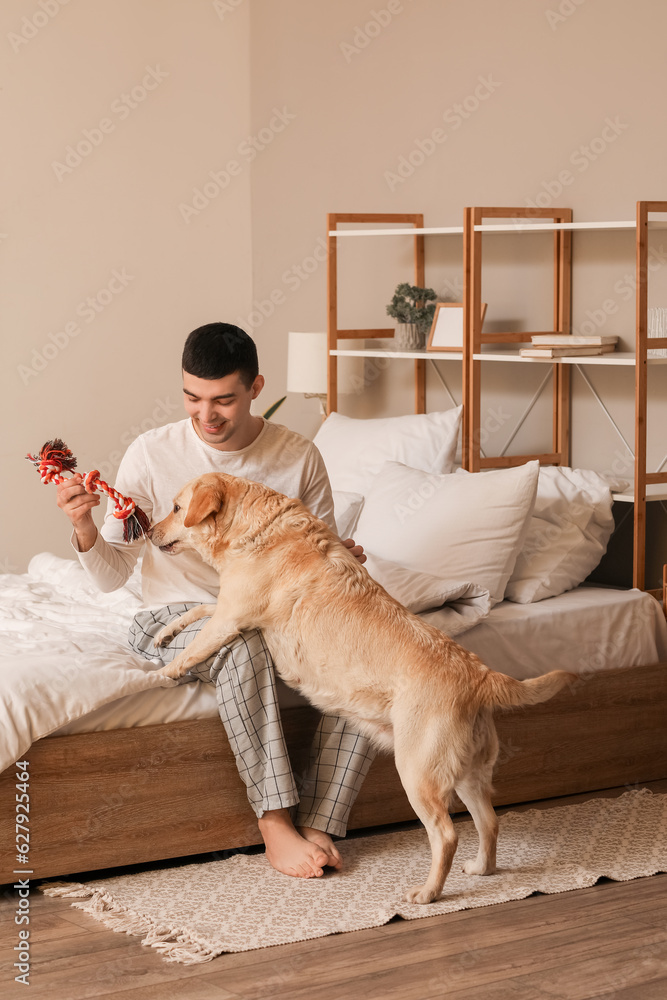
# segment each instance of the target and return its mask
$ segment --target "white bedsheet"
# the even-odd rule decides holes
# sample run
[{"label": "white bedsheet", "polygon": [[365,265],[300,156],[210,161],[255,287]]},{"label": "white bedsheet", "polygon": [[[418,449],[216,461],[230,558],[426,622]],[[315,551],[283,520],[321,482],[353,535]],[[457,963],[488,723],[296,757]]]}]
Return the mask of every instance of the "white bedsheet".
[{"label": "white bedsheet", "polygon": [[[567,669],[584,676],[600,671],[626,666],[644,665],[667,661],[667,623],[659,603],[648,594],[638,590],[617,590],[612,588],[580,586],[572,591],[531,604],[521,605],[507,601],[496,606],[485,620],[457,638],[457,642],[479,656],[489,667],[521,680],[543,674],[553,669]],[[438,626],[438,612],[422,616]]]},{"label": "white bedsheet", "polygon": [[[644,592],[593,587],[581,587],[565,594],[529,605],[504,602],[494,608],[483,622],[456,637],[456,641],[476,654],[492,668],[521,679],[537,676],[556,668],[564,668],[583,675],[602,670],[667,661],[667,623],[657,602]],[[214,685],[194,683],[169,691],[148,690],[110,703],[62,728],[60,734],[97,731],[189,719],[218,717]],[[284,707],[306,704],[305,699],[278,680],[279,703]],[[445,617],[440,611],[419,616],[441,628]]]},{"label": "white bedsheet", "polygon": [[[128,649],[128,628],[140,604],[139,568],[123,588],[110,594],[101,594],[89,581],[78,562],[43,553],[31,559],[27,575],[0,575],[0,772],[21,757],[35,740],[47,735],[106,730],[215,716],[217,711],[214,685],[196,682],[182,683],[157,675],[158,660],[154,664]],[[415,610],[448,605],[440,610],[442,627],[457,635],[488,613],[488,591],[469,583],[445,584],[434,577],[403,570],[386,563],[377,569],[386,575],[385,586],[404,600],[408,592]],[[280,682],[279,701],[284,706],[304,703],[303,699]]]},{"label": "white bedsheet", "polygon": [[[24,755],[33,741],[46,735],[96,731],[218,716],[214,685],[196,682],[183,684],[155,675],[156,666],[127,649],[127,629],[139,604],[137,575],[121,591],[101,595],[88,581],[78,563],[43,553],[31,560],[28,574],[0,576],[0,771]],[[482,622],[473,615],[484,614],[482,598],[464,599],[464,617],[456,623],[457,640],[491,667],[523,680],[561,666],[582,674],[618,667],[667,661],[667,625],[658,602],[643,592],[581,586],[574,591],[526,606],[505,602],[495,607]],[[422,618],[447,631],[452,627],[452,608],[422,613]],[[280,705],[303,704],[303,698],[279,682]],[[475,587],[463,585],[464,594]]]},{"label": "white bedsheet", "polygon": [[125,588],[113,594],[102,595],[86,581],[85,575],[77,563],[45,553],[32,559],[27,575],[0,575],[0,771],[24,755],[34,740],[54,732],[67,721],[93,711],[103,704],[158,687],[163,697],[179,682],[156,675],[156,665],[128,650],[127,629],[138,603],[136,578]]}]

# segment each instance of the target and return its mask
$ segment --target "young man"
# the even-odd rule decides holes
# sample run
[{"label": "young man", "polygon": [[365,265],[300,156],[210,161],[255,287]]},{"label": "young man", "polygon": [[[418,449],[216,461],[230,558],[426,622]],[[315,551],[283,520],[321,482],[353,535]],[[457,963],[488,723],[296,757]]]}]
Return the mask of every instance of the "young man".
[{"label": "young man", "polygon": [[[251,404],[263,388],[254,341],[241,330],[231,324],[213,323],[194,330],[187,339],[182,358],[184,402],[189,418],[141,434],[129,447],[121,463],[115,485],[120,492],[133,498],[154,524],[168,514],[177,491],[188,481],[207,472],[220,471],[257,481],[301,501],[335,531],[331,489],[321,456],[310,440],[251,413]],[[285,874],[301,877],[321,876],[324,866],[341,867],[341,857],[330,835],[344,836],[348,814],[375,753],[368,742],[338,717],[323,716],[314,739],[309,769],[299,790],[291,771],[280,720],[273,663],[258,629],[240,636],[191,673],[195,677],[216,684],[219,709],[272,866]],[[192,551],[171,556],[142,539],[129,545],[122,542],[122,524],[108,512],[100,533],[91,517],[100,495],[86,493],[79,475],[58,486],[57,503],[73,523],[72,541],[83,568],[104,593],[122,587],[142,553],[142,596],[145,609],[137,614],[129,635],[131,647],[150,659],[158,656],[152,641],[161,628],[194,604],[215,602],[219,593],[219,576]],[[200,621],[188,627],[158,654],[168,663],[206,622]],[[345,543],[362,562],[366,560],[361,548],[349,538]]]}]

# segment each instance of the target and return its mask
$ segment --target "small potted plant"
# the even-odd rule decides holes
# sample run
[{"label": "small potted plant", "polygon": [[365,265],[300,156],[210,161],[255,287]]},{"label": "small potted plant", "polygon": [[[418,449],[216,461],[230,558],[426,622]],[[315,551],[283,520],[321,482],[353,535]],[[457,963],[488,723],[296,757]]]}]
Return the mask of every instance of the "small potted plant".
[{"label": "small potted plant", "polygon": [[433,289],[414,286],[407,283],[402,283],[397,286],[391,302],[386,309],[388,315],[397,320],[395,336],[396,347],[400,350],[419,350],[425,347],[426,335],[432,323],[436,305],[437,295]]}]

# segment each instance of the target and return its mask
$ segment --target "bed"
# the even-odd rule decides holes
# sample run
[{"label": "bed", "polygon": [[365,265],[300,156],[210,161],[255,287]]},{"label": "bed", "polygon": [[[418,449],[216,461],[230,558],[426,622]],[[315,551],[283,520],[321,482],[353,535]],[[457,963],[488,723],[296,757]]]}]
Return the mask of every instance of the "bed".
[{"label": "bed", "polygon": [[[345,479],[339,480],[330,438],[319,443],[334,485],[340,535],[354,532],[372,554],[368,568],[396,597],[496,668],[522,679],[560,666],[578,673],[578,682],[545,705],[496,716],[501,748],[494,784],[496,804],[510,804],[667,777],[667,625],[660,603],[647,593],[573,583],[565,571],[581,573],[605,551],[599,525],[610,518],[611,501],[599,502],[609,484],[591,501],[592,477],[539,472],[535,470],[452,476],[456,439],[452,425],[448,449],[442,450],[443,421],[435,424],[434,454],[416,454],[414,434],[383,434],[393,444],[389,455],[379,450],[373,471],[364,459],[362,479],[348,476],[352,456],[346,443]],[[156,666],[127,651],[125,633],[140,600],[139,569],[120,592],[100,596],[76,561],[41,553],[32,560],[27,574],[0,576],[2,773],[0,777],[0,882],[14,882],[16,869],[40,878],[233,849],[258,843],[258,830],[217,713],[214,687],[196,682],[181,684],[157,677]],[[390,757],[380,755],[373,765],[350,817],[351,830],[414,819]],[[318,713],[281,684],[280,695],[286,736],[296,771],[302,768]],[[17,861],[16,797],[23,770],[14,761],[27,762],[29,775],[29,866]],[[342,428],[359,444],[359,426]],[[449,568],[445,583],[434,550]],[[456,520],[457,504],[466,516]]]}]

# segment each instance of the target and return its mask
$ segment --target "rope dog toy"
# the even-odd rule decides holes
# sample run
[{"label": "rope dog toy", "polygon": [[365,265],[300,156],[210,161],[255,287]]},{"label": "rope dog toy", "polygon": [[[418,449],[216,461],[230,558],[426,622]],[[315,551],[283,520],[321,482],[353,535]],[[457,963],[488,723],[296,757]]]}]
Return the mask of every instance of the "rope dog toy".
[{"label": "rope dog toy", "polygon": [[[83,474],[83,486],[87,493],[92,494],[96,492],[105,493],[113,500],[116,508],[112,515],[123,522],[123,542],[132,542],[144,536],[150,528],[150,522],[146,514],[135,503],[131,498],[125,497],[102,480],[98,469]],[[70,450],[60,438],[45,442],[37,457],[27,453],[26,458],[33,463],[39,473],[41,481],[45,484],[54,483],[58,484],[68,481],[68,477],[62,475],[63,471],[72,472],[76,469],[77,461]]]}]

